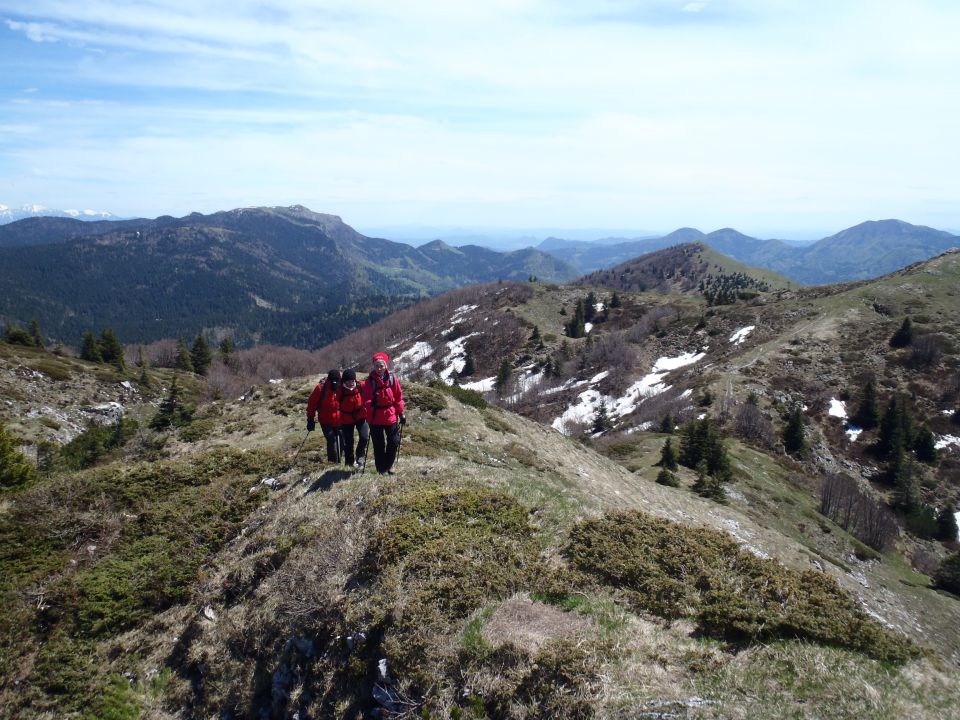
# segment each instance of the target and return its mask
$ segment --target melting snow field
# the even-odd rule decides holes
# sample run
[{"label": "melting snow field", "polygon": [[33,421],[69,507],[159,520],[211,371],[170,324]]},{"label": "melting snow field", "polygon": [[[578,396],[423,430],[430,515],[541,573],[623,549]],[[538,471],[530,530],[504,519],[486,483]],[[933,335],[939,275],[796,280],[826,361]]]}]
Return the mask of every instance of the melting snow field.
[{"label": "melting snow field", "polygon": [[745,340],[755,328],[755,326],[752,325],[746,326],[735,331],[729,338],[729,342],[738,345],[745,341]]},{"label": "melting snow field", "polygon": [[935,448],[939,450],[945,448],[950,445],[960,446],[960,437],[949,435],[943,435],[935,442]]},{"label": "melting snow field", "polygon": [[862,428],[852,425],[848,425],[846,430],[846,434],[850,440],[852,442],[856,441],[860,434],[863,432]]},{"label": "melting snow field", "polygon": [[428,357],[433,353],[433,348],[428,342],[418,341],[408,349],[396,356],[393,360],[393,364],[399,368],[405,368],[419,365]]},{"label": "melting snow field", "polygon": [[451,341],[447,342],[448,353],[445,359],[446,366],[440,373],[440,377],[444,379],[448,384],[452,384],[453,380],[451,376],[455,373],[458,374],[462,371],[465,365],[466,357],[465,342],[469,338],[479,333],[472,333]]},{"label": "melting snow field", "polygon": [[[654,365],[651,372],[627,388],[624,395],[618,398],[603,396],[599,391],[591,388],[579,394],[577,402],[570,406],[551,423],[554,429],[566,433],[566,425],[588,423],[592,421],[601,403],[605,403],[608,416],[612,419],[625,416],[633,412],[644,398],[651,397],[667,390],[670,386],[663,383],[663,379],[672,370],[695,363],[705,356],[705,352],[695,353],[691,352],[672,358],[660,357]],[[591,379],[587,384],[594,385],[609,373],[603,372]]]},{"label": "melting snow field", "polygon": [[835,398],[831,398],[828,413],[830,416],[845,419],[847,418],[847,413],[845,407],[845,403]]},{"label": "melting snow field", "polygon": [[496,377],[483,378],[484,379],[467,383],[462,383],[461,387],[483,393],[493,390],[496,379]]}]

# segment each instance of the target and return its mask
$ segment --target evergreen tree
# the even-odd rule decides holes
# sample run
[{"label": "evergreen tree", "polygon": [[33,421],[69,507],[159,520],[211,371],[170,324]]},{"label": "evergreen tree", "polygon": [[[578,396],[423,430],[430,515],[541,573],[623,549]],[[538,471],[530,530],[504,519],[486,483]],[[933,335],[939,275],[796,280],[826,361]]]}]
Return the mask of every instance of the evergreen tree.
[{"label": "evergreen tree", "polygon": [[494,388],[498,396],[502,396],[511,378],[512,370],[509,362],[505,357],[501,362],[494,384]]},{"label": "evergreen tree", "polygon": [[939,567],[934,576],[934,586],[946,590],[956,595],[960,595],[960,551],[957,551],[942,560]]},{"label": "evergreen tree", "polygon": [[660,460],[657,464],[667,470],[672,471],[678,470],[678,458],[677,453],[672,444],[672,439],[668,437],[662,448]]},{"label": "evergreen tree", "polygon": [[156,414],[150,423],[150,427],[156,429],[163,429],[173,426],[181,426],[189,423],[192,418],[192,408],[185,404],[182,398],[176,375],[174,376],[167,395],[161,403]]},{"label": "evergreen tree", "polygon": [[612,424],[607,411],[605,400],[601,400],[600,404],[595,413],[592,432],[596,434],[605,432],[611,428]]},{"label": "evergreen tree", "polygon": [[190,352],[192,365],[195,372],[201,375],[206,375],[208,369],[212,361],[212,353],[206,340],[201,333],[197,335]]},{"label": "evergreen tree", "polygon": [[81,359],[99,363],[103,362],[103,358],[98,341],[94,335],[90,330],[86,330],[83,334],[81,345]]},{"label": "evergreen tree", "polygon": [[31,482],[36,476],[36,469],[16,447],[14,440],[8,433],[2,423],[0,423],[0,489],[10,489],[24,486]]},{"label": "evergreen tree", "polygon": [[660,432],[668,434],[674,434],[675,422],[671,414],[667,413],[662,417],[659,428]]},{"label": "evergreen tree", "polygon": [[235,346],[231,337],[227,336],[222,339],[219,345],[219,350],[221,361],[225,364],[229,365],[235,351]]},{"label": "evergreen tree", "polygon": [[475,363],[472,353],[466,352],[464,360],[464,365],[462,369],[459,373],[460,377],[470,377],[476,372]]},{"label": "evergreen tree", "polygon": [[176,350],[175,368],[184,371],[193,372],[194,369],[191,354],[182,337],[177,339]]},{"label": "evergreen tree", "polygon": [[937,516],[937,532],[936,539],[948,542],[960,540],[958,536],[958,527],[956,519],[956,509],[954,505],[948,503],[940,512]]},{"label": "evergreen tree", "polygon": [[152,385],[147,371],[148,363],[144,351],[144,346],[138,346],[137,363],[140,369],[139,382],[144,388],[148,388]]},{"label": "evergreen tree", "polygon": [[125,369],[124,354],[124,347],[116,336],[113,330],[109,328],[105,328],[101,333],[101,337],[99,343],[99,347],[103,362],[112,365],[121,371]]},{"label": "evergreen tree", "polygon": [[803,455],[806,450],[806,444],[802,411],[799,405],[795,405],[793,409],[788,416],[785,428],[783,432],[783,441],[786,452],[795,455]]},{"label": "evergreen tree", "polygon": [[675,474],[666,468],[661,469],[656,478],[656,483],[672,487],[678,487],[680,483]]},{"label": "evergreen tree", "polygon": [[912,448],[913,442],[913,421],[904,401],[892,396],[880,422],[876,450],[881,459],[888,459],[900,450]]},{"label": "evergreen tree", "polygon": [[582,305],[583,309],[583,317],[585,322],[591,322],[594,318],[596,314],[596,308],[597,300],[594,292],[590,291]]},{"label": "evergreen tree", "polygon": [[45,347],[39,323],[36,319],[32,319],[29,324],[29,333],[33,341],[34,347],[43,348]]},{"label": "evergreen tree", "polygon": [[586,334],[585,323],[585,314],[583,302],[578,300],[575,307],[573,316],[569,323],[565,326],[565,332],[571,338],[581,338]]},{"label": "evergreen tree", "polygon": [[615,290],[610,299],[609,303],[609,307],[613,308],[617,308],[621,307],[622,303],[621,298]]},{"label": "evergreen tree", "polygon": [[895,348],[902,348],[911,344],[914,332],[911,319],[907,317],[899,328],[890,339],[889,344]]},{"label": "evergreen tree", "polygon": [[935,435],[925,426],[917,431],[914,443],[914,450],[919,461],[932,465],[936,463],[937,459],[937,451],[935,445]]},{"label": "evergreen tree", "polygon": [[36,344],[31,334],[24,329],[10,325],[5,328],[4,339],[8,344],[25,346],[26,347],[34,347]]},{"label": "evergreen tree", "polygon": [[873,381],[869,380],[864,387],[861,396],[860,404],[853,420],[857,426],[865,430],[870,430],[876,427],[879,421],[879,410],[877,404],[876,388]]},{"label": "evergreen tree", "polygon": [[921,505],[921,493],[916,469],[913,463],[907,456],[903,448],[898,448],[890,460],[888,472],[894,489],[894,505],[907,513],[915,512]]}]

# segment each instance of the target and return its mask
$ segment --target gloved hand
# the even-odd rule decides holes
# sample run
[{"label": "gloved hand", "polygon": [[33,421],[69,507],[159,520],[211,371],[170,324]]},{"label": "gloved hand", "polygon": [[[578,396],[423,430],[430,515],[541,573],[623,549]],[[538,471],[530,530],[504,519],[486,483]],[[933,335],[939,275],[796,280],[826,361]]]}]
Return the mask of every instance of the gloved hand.
[{"label": "gloved hand", "polygon": [[307,423],[307,432],[311,432],[315,430],[315,420],[312,418],[308,418]]},{"label": "gloved hand", "polygon": [[399,417],[399,421],[401,426],[405,425],[406,423],[406,418],[404,414],[400,414]]}]

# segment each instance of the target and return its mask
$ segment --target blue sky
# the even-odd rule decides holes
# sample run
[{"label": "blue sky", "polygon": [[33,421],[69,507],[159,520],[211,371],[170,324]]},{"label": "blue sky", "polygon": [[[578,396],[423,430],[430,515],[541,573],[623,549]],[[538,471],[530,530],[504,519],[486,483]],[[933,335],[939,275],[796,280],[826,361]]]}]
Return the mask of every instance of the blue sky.
[{"label": "blue sky", "polygon": [[960,230],[960,3],[944,0],[806,0],[610,0],[442,2],[264,0],[116,2],[112,0],[0,0],[0,204],[106,210],[125,216],[180,215],[254,205],[300,205],[339,215],[359,229],[410,224],[472,228],[626,228],[665,232],[685,224],[707,231],[727,226],[761,236],[820,237],[867,219],[897,218],[947,229]]}]

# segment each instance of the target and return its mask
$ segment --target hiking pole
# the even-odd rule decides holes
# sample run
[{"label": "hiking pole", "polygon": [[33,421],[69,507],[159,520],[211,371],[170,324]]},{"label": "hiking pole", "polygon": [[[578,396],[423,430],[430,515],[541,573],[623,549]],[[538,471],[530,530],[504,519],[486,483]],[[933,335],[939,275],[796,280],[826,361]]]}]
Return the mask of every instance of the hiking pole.
[{"label": "hiking pole", "polygon": [[394,464],[398,462],[402,445],[404,423],[401,423],[399,430],[399,437],[396,456],[395,455]]},{"label": "hiking pole", "polygon": [[290,465],[285,472],[289,472],[293,468],[300,453],[304,445],[310,434],[310,430],[308,430],[306,435],[300,445]]}]

